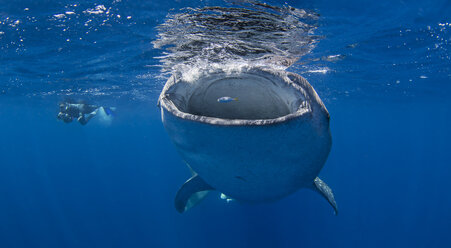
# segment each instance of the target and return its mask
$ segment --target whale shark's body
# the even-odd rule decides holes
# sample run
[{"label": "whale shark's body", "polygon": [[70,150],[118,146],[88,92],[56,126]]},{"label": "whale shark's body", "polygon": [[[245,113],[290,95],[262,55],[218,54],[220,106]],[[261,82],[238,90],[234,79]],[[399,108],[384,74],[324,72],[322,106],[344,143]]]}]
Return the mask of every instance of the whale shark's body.
[{"label": "whale shark's body", "polygon": [[[254,67],[227,73],[221,70],[205,73],[197,80],[188,83],[180,74],[174,74],[167,82],[159,98],[163,124],[183,159],[193,171],[193,176],[180,188],[175,200],[176,210],[183,212],[195,205],[211,190],[217,190],[231,198],[245,202],[259,202],[274,201],[290,194],[301,188],[311,188],[322,194],[337,211],[335,200],[331,190],[322,180],[317,177],[327,158],[331,147],[331,137],[329,129],[329,115],[324,105],[314,90],[305,79],[294,73],[265,68]],[[224,96],[232,96],[240,100],[221,103],[216,100]]]}]

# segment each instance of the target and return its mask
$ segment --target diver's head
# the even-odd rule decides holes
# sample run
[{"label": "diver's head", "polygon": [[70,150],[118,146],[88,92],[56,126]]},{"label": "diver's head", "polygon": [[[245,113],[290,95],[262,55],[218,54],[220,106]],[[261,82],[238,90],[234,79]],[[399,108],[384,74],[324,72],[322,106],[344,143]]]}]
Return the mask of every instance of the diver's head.
[{"label": "diver's head", "polygon": [[67,114],[60,112],[59,112],[57,116],[57,118],[65,122],[66,123],[67,123],[71,122],[73,118],[71,117]]},{"label": "diver's head", "polygon": [[69,103],[63,102],[59,104],[60,112],[64,112],[67,108],[68,104]]}]

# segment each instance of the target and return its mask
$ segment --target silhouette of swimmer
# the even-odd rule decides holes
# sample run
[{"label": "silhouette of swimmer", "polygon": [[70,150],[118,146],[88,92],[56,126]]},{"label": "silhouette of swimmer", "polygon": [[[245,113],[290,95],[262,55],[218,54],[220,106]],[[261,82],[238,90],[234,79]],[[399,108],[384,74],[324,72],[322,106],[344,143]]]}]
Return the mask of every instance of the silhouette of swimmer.
[{"label": "silhouette of swimmer", "polygon": [[60,111],[56,117],[66,123],[71,123],[75,118],[80,124],[85,125],[95,116],[97,115],[99,111],[107,115],[111,115],[114,108],[103,107],[84,103],[76,103],[64,102],[59,104]]}]

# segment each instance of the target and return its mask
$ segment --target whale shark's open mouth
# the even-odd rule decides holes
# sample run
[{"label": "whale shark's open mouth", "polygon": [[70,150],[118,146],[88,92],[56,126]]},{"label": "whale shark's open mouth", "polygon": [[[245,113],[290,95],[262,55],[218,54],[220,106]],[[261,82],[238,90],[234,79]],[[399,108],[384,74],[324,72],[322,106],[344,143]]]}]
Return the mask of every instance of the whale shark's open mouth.
[{"label": "whale shark's open mouth", "polygon": [[179,78],[177,82],[174,82],[166,92],[165,98],[171,102],[177,110],[189,115],[218,118],[223,119],[246,120],[263,120],[274,119],[294,114],[302,110],[308,108],[304,90],[293,82],[285,75],[278,75],[262,70],[250,70],[250,71],[231,73],[219,72],[208,74],[194,82],[186,82]]}]

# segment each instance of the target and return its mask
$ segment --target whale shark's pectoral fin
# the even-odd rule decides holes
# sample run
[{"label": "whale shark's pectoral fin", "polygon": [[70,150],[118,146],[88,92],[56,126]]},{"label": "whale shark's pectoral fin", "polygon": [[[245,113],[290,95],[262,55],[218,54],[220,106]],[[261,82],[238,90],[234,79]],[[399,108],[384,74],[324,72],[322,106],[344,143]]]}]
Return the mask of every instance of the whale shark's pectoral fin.
[{"label": "whale shark's pectoral fin", "polygon": [[201,178],[197,175],[195,175],[186,181],[178,191],[175,198],[175,207],[178,212],[182,213],[188,210],[196,205],[205,198],[209,191],[214,189],[209,185]]},{"label": "whale shark's pectoral fin", "polygon": [[312,187],[315,191],[319,192],[330,204],[334,209],[335,215],[339,214],[338,213],[337,205],[332,191],[330,187],[323,181],[319,178],[317,176],[314,180]]}]

